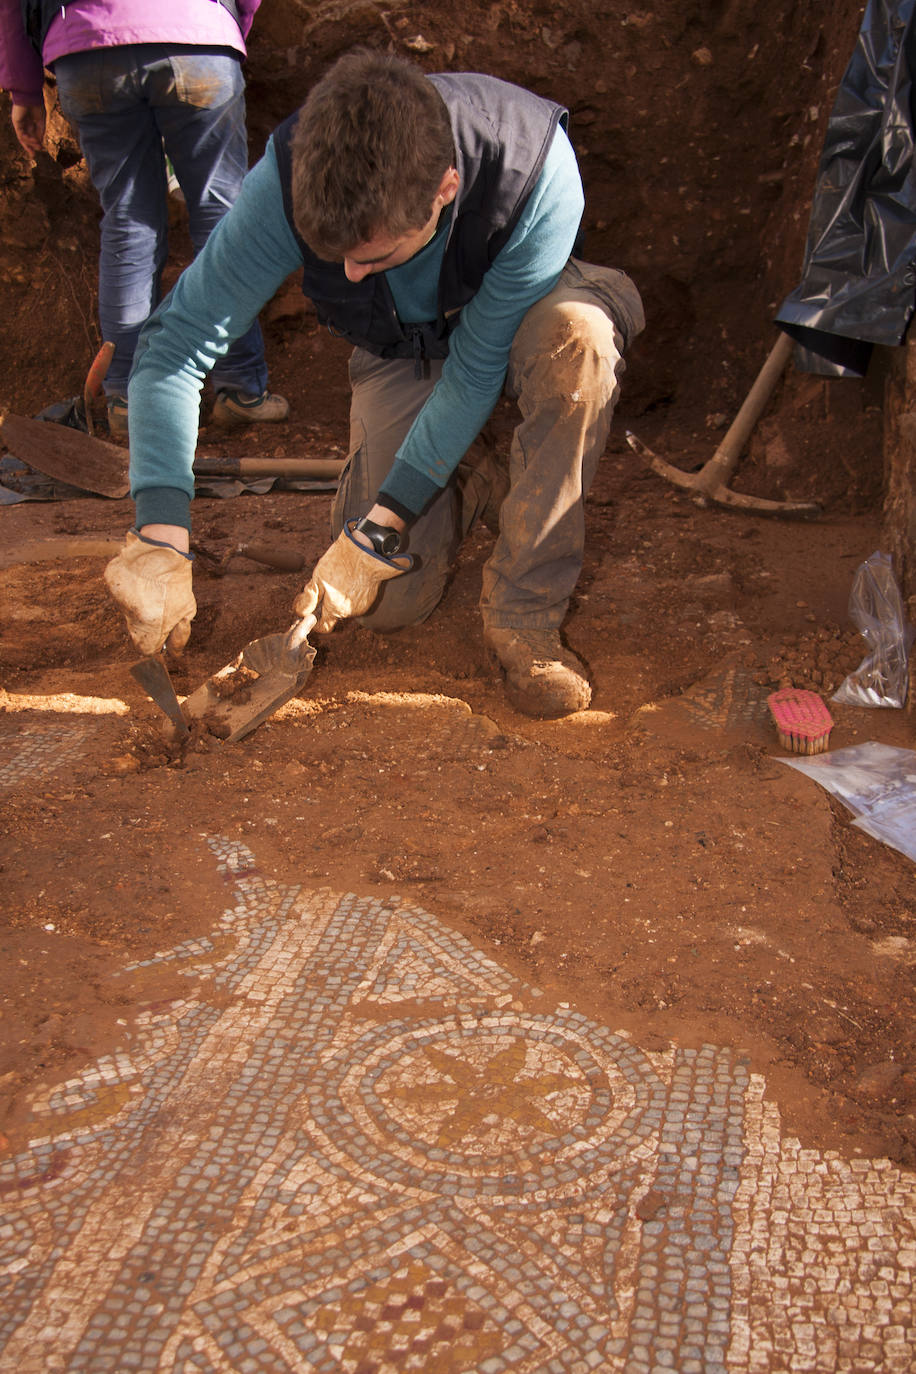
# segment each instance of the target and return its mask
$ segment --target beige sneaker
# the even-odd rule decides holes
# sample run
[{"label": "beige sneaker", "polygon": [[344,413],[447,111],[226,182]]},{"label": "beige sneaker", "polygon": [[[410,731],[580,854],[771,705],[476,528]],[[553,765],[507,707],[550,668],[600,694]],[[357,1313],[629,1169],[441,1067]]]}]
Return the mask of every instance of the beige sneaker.
[{"label": "beige sneaker", "polygon": [[126,397],[112,394],[108,396],[106,401],[109,431],[111,435],[128,436],[128,405]]},{"label": "beige sneaker", "polygon": [[484,642],[499,663],[504,673],[506,694],[511,704],[523,714],[547,719],[560,717],[589,708],[591,689],[582,662],[562,645],[558,631],[544,629],[484,628]]},{"label": "beige sneaker", "polygon": [[254,423],[283,421],[287,418],[289,410],[288,401],[283,397],[266,391],[257,397],[238,391],[222,390],[218,394],[212,410],[212,421],[218,425],[227,427]]}]

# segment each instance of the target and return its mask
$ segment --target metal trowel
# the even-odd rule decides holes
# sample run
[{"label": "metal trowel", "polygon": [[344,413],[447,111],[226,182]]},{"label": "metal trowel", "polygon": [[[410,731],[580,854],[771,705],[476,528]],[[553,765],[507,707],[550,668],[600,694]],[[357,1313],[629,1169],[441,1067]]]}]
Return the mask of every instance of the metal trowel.
[{"label": "metal trowel", "polygon": [[246,645],[234,660],[212,676],[184,701],[183,712],[187,720],[200,721],[211,734],[229,743],[242,739],[299,692],[311,670],[317,649],[308,643],[307,637],[317,620],[311,615],[293,623],[287,631],[265,636]]},{"label": "metal trowel", "polygon": [[158,706],[162,709],[172,722],[181,736],[186,737],[189,733],[189,728],[165,664],[160,655],[145,658],[130,667],[131,674]]}]

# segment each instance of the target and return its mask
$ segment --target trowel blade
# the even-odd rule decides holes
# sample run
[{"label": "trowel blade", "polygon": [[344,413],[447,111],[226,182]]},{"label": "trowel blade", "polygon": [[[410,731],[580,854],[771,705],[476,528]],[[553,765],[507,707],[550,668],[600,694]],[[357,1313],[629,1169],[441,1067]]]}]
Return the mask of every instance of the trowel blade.
[{"label": "trowel blade", "polygon": [[189,728],[165,664],[159,656],[153,656],[142,659],[130,667],[131,674],[153,700],[168,717],[181,735],[186,736],[190,733]]},{"label": "trowel blade", "polygon": [[188,719],[202,722],[210,734],[228,743],[237,742],[253,731],[300,691],[310,673],[315,650],[312,649],[296,675],[289,675],[277,672],[245,682],[236,694],[223,696],[222,690],[231,686],[233,674],[242,666],[241,656],[205,682],[185,699],[184,708]]}]

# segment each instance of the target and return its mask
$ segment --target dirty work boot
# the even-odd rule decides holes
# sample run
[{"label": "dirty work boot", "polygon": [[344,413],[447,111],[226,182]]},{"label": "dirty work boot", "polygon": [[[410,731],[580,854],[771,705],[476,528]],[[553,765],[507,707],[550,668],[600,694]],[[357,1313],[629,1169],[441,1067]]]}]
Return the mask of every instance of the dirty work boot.
[{"label": "dirty work boot", "polygon": [[128,436],[128,405],[126,397],[112,394],[107,397],[107,415],[110,434],[124,437]]},{"label": "dirty work boot", "polygon": [[266,391],[256,396],[233,390],[220,390],[213,407],[212,416],[214,423],[227,427],[252,423],[281,421],[287,418],[289,408],[287,400],[281,396]]},{"label": "dirty work boot", "polygon": [[548,719],[564,716],[588,708],[591,698],[591,689],[585,674],[585,667],[575,655],[564,647],[556,629],[484,628],[484,643],[498,661],[504,673],[506,694],[511,704],[526,715]]}]

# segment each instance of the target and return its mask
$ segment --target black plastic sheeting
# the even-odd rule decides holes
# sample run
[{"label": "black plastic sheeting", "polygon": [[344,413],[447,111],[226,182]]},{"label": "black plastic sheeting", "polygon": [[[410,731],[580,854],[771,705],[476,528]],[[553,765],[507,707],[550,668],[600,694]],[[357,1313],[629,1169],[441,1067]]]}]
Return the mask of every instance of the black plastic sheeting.
[{"label": "black plastic sheeting", "polygon": [[916,306],[916,188],[913,75],[916,70],[916,0],[869,0],[860,28],[856,47],[842,80],[827,127],[813,199],[801,283],[782,303],[775,321],[798,342],[794,359],[800,370],[835,376],[864,376],[874,344],[896,346],[903,342]]}]

